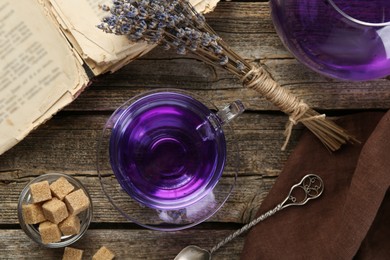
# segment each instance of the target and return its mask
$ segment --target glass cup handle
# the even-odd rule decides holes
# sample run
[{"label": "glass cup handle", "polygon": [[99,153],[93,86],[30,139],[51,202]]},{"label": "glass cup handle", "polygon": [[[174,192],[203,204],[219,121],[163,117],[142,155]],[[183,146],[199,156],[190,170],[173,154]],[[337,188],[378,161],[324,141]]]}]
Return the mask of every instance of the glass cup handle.
[{"label": "glass cup handle", "polygon": [[238,100],[231,103],[219,111],[215,114],[212,113],[208,118],[208,120],[199,125],[196,129],[204,141],[208,140],[212,140],[215,138],[214,131],[218,131],[223,125],[229,122],[244,112],[245,108],[241,101]]},{"label": "glass cup handle", "polygon": [[240,100],[236,100],[223,108],[224,109],[219,110],[216,114],[221,124],[222,125],[223,125],[229,122],[244,112],[245,108],[243,104]]}]

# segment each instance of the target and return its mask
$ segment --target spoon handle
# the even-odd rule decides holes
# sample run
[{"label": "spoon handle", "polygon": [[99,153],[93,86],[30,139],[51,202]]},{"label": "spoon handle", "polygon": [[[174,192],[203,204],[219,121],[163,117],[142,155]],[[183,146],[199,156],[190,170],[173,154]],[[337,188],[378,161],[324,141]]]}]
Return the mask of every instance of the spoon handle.
[{"label": "spoon handle", "polygon": [[240,229],[236,231],[221,241],[210,250],[210,254],[212,254],[216,251],[222,246],[226,244],[238,236],[247,231],[252,227],[261,221],[262,221],[276,213],[278,211],[282,209],[282,205],[278,204],[276,207],[268,211],[244,226]]},{"label": "spoon handle", "polygon": [[273,215],[277,212],[289,206],[300,206],[306,204],[309,200],[318,198],[322,194],[324,187],[322,179],[318,176],[313,174],[305,175],[300,182],[292,186],[287,197],[284,200],[284,201],[272,209],[261,215],[227,237],[220,242],[209,251],[211,255],[216,251],[222,246],[229,242],[238,236],[247,231],[255,225],[269,217]]}]

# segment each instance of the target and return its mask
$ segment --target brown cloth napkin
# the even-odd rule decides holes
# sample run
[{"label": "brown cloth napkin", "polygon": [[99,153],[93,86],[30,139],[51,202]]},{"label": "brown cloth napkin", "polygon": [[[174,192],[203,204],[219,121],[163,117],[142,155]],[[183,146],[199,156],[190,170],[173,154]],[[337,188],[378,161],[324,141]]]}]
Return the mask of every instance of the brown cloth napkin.
[{"label": "brown cloth napkin", "polygon": [[294,150],[287,161],[283,170],[267,197],[262,204],[257,214],[259,215],[273,208],[284,199],[292,185],[299,182],[304,175],[312,173],[320,176],[324,182],[324,193],[319,198],[299,207],[290,207],[283,210],[255,226],[247,235],[241,258],[245,260],[256,259],[376,259],[390,259],[390,112],[365,112],[343,117],[337,122],[360,140],[363,144],[347,145],[335,153],[329,153],[313,135],[307,132],[303,134]]}]

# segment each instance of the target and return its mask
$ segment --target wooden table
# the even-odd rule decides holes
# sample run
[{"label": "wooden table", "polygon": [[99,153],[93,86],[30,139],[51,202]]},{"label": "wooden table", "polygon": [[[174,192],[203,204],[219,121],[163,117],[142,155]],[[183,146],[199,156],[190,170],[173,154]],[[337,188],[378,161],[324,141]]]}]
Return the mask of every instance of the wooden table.
[{"label": "wooden table", "polygon": [[[19,194],[28,181],[39,175],[50,172],[60,172],[75,176],[87,186],[92,196],[94,207],[94,219],[86,235],[73,246],[85,250],[86,260],[101,246],[105,245],[113,250],[120,259],[172,259],[185,245],[194,244],[208,248],[254,217],[259,206],[271,188],[298,139],[302,126],[295,127],[287,152],[279,150],[284,141],[283,132],[287,117],[254,92],[243,88],[238,80],[223,70],[202,63],[193,56],[181,56],[158,48],[113,74],[96,78],[93,84],[73,103],[64,109],[18,144],[0,157],[0,259],[60,259],[64,249],[45,249],[30,241],[20,228],[17,217],[17,202]],[[239,143],[241,165],[235,190],[223,208],[205,223],[184,231],[167,233],[147,230],[129,222],[113,208],[101,190],[96,170],[95,155],[96,143],[105,122],[114,109],[129,98],[144,91],[163,87],[181,88],[211,99],[218,107],[236,99],[242,99],[248,110],[234,123]],[[251,61],[263,63],[280,84],[302,98],[313,107],[333,117],[365,110],[390,108],[390,85],[387,79],[361,83],[342,82],[326,78],[310,71],[299,63],[286,51],[275,32],[270,19],[268,3],[259,1],[220,2],[215,12],[207,15],[208,22],[236,51]],[[238,259],[244,243],[244,237],[240,237],[218,251],[215,259]]]}]

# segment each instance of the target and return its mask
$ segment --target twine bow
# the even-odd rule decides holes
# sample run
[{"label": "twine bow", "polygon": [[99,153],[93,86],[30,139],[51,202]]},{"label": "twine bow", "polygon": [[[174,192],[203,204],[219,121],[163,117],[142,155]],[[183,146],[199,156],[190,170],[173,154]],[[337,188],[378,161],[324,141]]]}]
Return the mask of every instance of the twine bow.
[{"label": "twine bow", "polygon": [[[293,127],[299,123],[304,123],[312,132],[315,128],[314,134],[332,151],[337,150],[341,144],[337,143],[330,139],[322,136],[321,134],[326,133],[329,129],[333,131],[338,132],[341,128],[336,125],[333,122],[325,120],[326,114],[319,114],[310,108],[304,101],[293,95],[286,89],[280,86],[269,74],[266,70],[261,67],[253,66],[241,79],[244,85],[249,88],[261,93],[265,97],[280,109],[280,110],[289,115],[289,119],[286,125],[284,133],[286,138],[282,147],[281,150],[285,150],[291,137]],[[342,140],[348,135],[341,131],[342,136],[337,138],[337,134],[332,134],[333,137],[336,137],[336,140],[344,143]],[[321,124],[318,126],[318,121]]]}]

